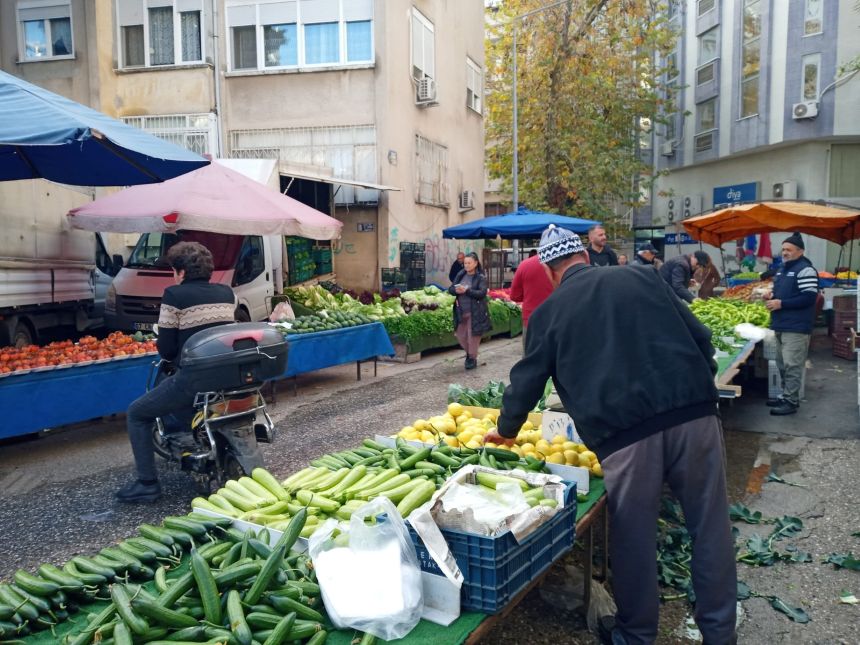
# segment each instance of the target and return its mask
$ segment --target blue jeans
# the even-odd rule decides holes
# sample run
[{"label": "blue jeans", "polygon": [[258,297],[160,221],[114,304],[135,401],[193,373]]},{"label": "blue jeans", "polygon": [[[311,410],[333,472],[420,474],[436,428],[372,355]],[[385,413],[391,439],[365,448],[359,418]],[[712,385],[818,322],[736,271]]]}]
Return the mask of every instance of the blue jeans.
[{"label": "blue jeans", "polygon": [[137,476],[140,480],[157,480],[154,448],[152,442],[152,437],[155,419],[176,412],[183,412],[192,408],[196,393],[187,389],[177,373],[163,379],[152,389],[131,403],[127,412],[127,428],[136,466]]}]

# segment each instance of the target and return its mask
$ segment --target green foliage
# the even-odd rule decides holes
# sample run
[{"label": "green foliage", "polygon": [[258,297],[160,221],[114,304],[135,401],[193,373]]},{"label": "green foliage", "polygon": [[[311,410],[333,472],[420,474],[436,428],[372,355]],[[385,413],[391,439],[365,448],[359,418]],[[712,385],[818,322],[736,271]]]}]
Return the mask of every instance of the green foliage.
[{"label": "green foliage", "polygon": [[382,321],[389,335],[395,336],[406,344],[421,338],[447,333],[454,333],[452,312],[449,308],[432,310],[417,310],[405,316],[387,318]]},{"label": "green foliage", "polygon": [[[637,204],[641,198],[635,179],[653,174],[653,170],[636,155],[641,140],[674,109],[676,87],[670,89],[666,82],[664,58],[674,48],[677,36],[664,11],[655,11],[661,3],[624,0],[574,0],[517,21],[519,199],[534,208],[599,219],[610,224],[614,206]],[[490,14],[486,52],[488,170],[492,178],[503,179],[503,190],[511,191],[512,148],[513,18],[546,5],[542,0],[508,0]]]}]

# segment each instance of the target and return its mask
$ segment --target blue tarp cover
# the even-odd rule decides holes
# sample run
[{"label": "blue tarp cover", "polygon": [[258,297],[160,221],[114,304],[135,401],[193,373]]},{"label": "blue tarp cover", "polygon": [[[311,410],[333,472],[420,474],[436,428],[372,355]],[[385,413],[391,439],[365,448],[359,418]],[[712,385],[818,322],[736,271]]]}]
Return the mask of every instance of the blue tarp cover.
[{"label": "blue tarp cover", "polygon": [[392,356],[395,352],[384,326],[380,323],[376,323],[334,330],[304,334],[288,335],[289,348],[287,369],[284,376],[288,377],[329,367],[361,360],[366,360],[382,355]]},{"label": "blue tarp cover", "polygon": [[89,186],[125,186],[163,181],[206,165],[209,161],[196,154],[101,113],[11,75],[0,71],[0,181],[42,178],[65,184]]},{"label": "blue tarp cover", "polygon": [[550,213],[532,211],[521,207],[516,213],[512,213],[470,221],[456,226],[443,229],[443,237],[451,239],[492,239],[499,236],[505,239],[513,239],[527,237],[540,237],[541,233],[551,224],[568,229],[576,233],[585,233],[591,226],[602,223],[595,220],[589,220]]}]

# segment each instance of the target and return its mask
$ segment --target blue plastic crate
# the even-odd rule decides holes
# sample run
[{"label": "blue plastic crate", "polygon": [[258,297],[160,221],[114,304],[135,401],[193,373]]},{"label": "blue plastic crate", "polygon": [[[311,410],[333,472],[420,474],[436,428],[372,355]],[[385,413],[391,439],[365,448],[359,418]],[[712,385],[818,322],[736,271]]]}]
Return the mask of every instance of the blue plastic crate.
[{"label": "blue plastic crate", "polygon": [[[493,614],[500,612],[519,592],[573,546],[575,537],[576,493],[576,483],[566,482],[565,505],[551,520],[540,527],[520,544],[509,531],[493,538],[449,529],[441,530],[464,576],[464,583],[461,590],[461,605],[463,609]],[[438,575],[443,575],[410,525],[409,530],[422,570]]]}]

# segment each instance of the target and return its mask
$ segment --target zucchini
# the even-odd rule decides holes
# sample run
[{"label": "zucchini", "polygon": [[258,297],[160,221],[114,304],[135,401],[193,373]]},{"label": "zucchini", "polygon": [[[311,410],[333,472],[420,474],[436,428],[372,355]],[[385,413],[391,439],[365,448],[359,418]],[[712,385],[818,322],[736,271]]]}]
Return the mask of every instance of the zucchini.
[{"label": "zucchini", "polygon": [[149,625],[146,620],[136,614],[131,606],[131,602],[125,588],[119,584],[114,584],[110,586],[110,592],[111,598],[118,614],[122,620],[135,634],[142,635],[146,633],[149,629]]},{"label": "zucchini", "polygon": [[172,529],[185,532],[196,537],[204,537],[208,531],[205,525],[199,522],[183,517],[169,516],[164,518],[163,522],[163,526],[168,529]]},{"label": "zucchini", "polygon": [[31,594],[41,597],[53,596],[60,588],[60,586],[56,583],[31,574],[19,568],[13,576],[16,585]]},{"label": "zucchini", "polygon": [[184,517],[190,520],[203,524],[210,531],[217,527],[226,528],[232,526],[232,520],[221,516],[217,517],[198,513],[193,511]]},{"label": "zucchini", "polygon": [[135,598],[131,603],[131,607],[140,614],[147,618],[152,619],[156,624],[171,628],[184,628],[197,626],[198,622],[194,617],[184,614],[163,606],[151,601],[140,598]]},{"label": "zucchini", "polygon": [[247,604],[251,605],[256,604],[270,583],[276,571],[280,568],[288,549],[286,543],[280,542],[272,552],[266,561],[252,586],[246,593],[243,600]]},{"label": "zucchini", "polygon": [[401,500],[397,506],[397,510],[404,519],[416,508],[429,501],[436,489],[435,483],[427,481],[421,483]]},{"label": "zucchini", "polygon": [[216,624],[220,624],[222,619],[222,610],[216,583],[213,575],[208,565],[203,557],[194,549],[191,553],[191,570],[201,597],[204,613],[207,621]]},{"label": "zucchini", "polygon": [[[230,505],[229,509],[215,504],[214,502],[202,497],[197,497],[192,500],[192,508],[205,510],[211,512],[223,515],[228,515],[232,517],[236,517],[240,514]],[[197,517],[203,517],[199,514],[193,514]]]},{"label": "zucchini", "polygon": [[84,583],[78,578],[66,572],[51,564],[41,564],[38,570],[39,575],[46,580],[52,581],[58,584],[63,588],[73,591],[79,591],[83,589]]},{"label": "zucchini", "polygon": [[167,546],[173,546],[175,542],[174,538],[160,527],[149,524],[143,524],[138,527],[138,531],[142,536],[152,540],[160,542]]},{"label": "zucchini", "polygon": [[256,510],[258,507],[256,503],[250,500],[231,489],[223,488],[217,493],[232,506],[241,511],[246,512]]},{"label": "zucchini", "polygon": [[108,581],[108,578],[99,574],[89,573],[78,570],[74,563],[70,561],[63,566],[63,571],[79,580],[85,585],[96,586],[100,586],[104,584]]},{"label": "zucchini", "polygon": [[228,593],[227,600],[227,613],[231,631],[234,635],[241,645],[251,645],[253,638],[252,633],[243,611],[241,599],[238,591],[234,589]]},{"label": "zucchini", "polygon": [[296,494],[296,499],[303,504],[316,507],[327,513],[334,513],[340,508],[340,503],[313,492],[305,490],[299,490]]},{"label": "zucchini", "polygon": [[133,645],[133,641],[130,629],[123,621],[119,623],[117,623],[113,631],[113,636],[115,645]]}]

